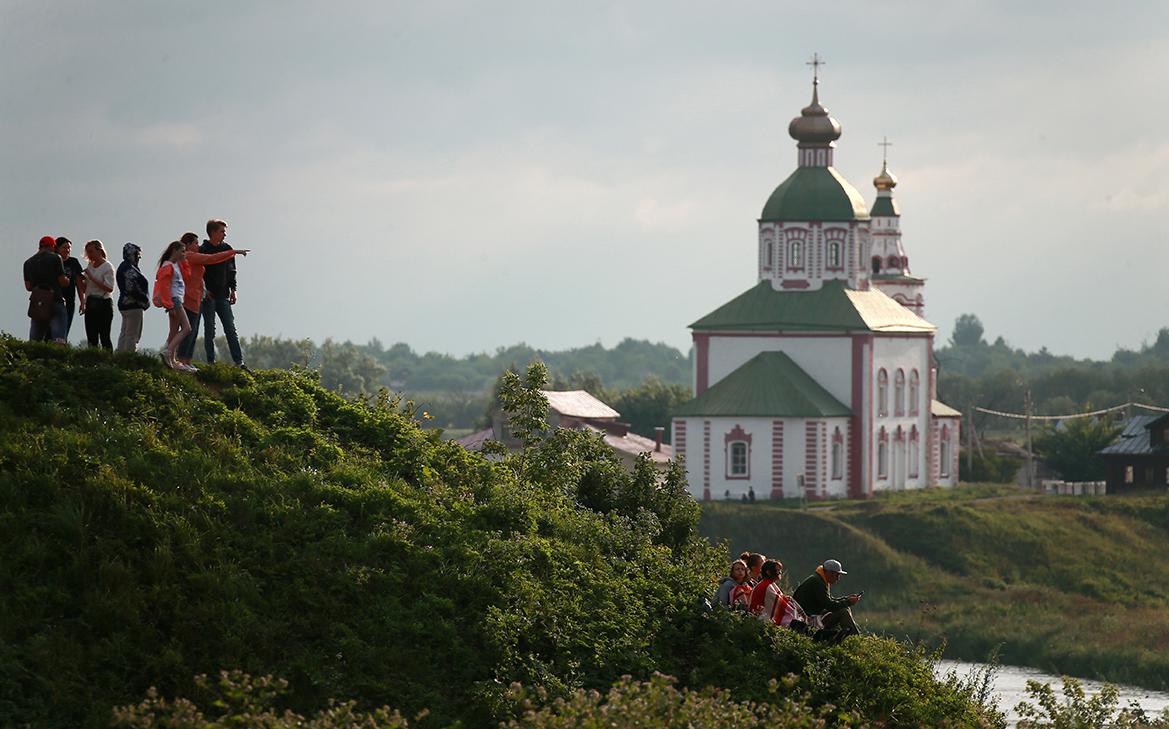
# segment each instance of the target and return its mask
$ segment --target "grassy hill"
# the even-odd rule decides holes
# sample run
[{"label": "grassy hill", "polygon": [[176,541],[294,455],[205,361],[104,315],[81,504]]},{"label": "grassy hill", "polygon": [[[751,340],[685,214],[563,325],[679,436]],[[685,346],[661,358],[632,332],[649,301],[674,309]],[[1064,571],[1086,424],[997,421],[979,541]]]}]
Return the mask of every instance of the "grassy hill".
[{"label": "grassy hill", "polygon": [[846,502],[805,510],[766,504],[714,503],[704,506],[699,531],[712,539],[726,539],[735,555],[746,548],[779,558],[788,567],[790,580],[799,581],[828,556],[840,559],[850,574],[842,580],[837,592],[867,591],[857,613],[869,629],[897,637],[948,643],[947,656],[981,661],[997,648],[1004,663],[1035,666],[1046,670],[1169,689],[1169,496],[1087,498],[1034,496],[997,487],[974,487],[941,492],[909,493],[863,502]]},{"label": "grassy hill", "polygon": [[[322,388],[310,373],[283,371],[248,373],[223,365],[202,368],[196,377],[169,371],[152,358],[24,343],[0,335],[0,726],[109,726],[112,707],[139,701],[153,685],[165,696],[196,694],[195,676],[227,669],[288,679],[287,709],[308,713],[334,698],[428,714],[418,726],[492,726],[515,715],[513,681],[546,703],[580,688],[605,689],[626,674],[643,681],[657,671],[677,677],[682,688],[727,687],[736,699],[775,702],[806,695],[810,707],[834,706],[896,726],[972,725],[982,714],[969,689],[935,680],[919,649],[874,637],[830,649],[756,620],[700,607],[722,569],[722,557],[695,529],[699,513],[675,472],[662,484],[648,463],[630,474],[595,435],[559,430],[520,456],[492,462],[420,429],[409,406],[385,398],[356,403]],[[797,674],[774,693],[769,680]],[[832,725],[851,726],[840,713]]]}]

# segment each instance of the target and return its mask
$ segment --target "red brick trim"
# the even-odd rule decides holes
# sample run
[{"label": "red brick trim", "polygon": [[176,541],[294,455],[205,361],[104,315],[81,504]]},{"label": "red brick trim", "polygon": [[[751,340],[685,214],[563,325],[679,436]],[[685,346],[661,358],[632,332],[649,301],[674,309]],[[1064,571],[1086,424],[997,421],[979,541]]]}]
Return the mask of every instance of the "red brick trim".
[{"label": "red brick trim", "polygon": [[784,443],[783,420],[775,420],[772,424],[772,480],[771,499],[784,499],[783,488],[783,451]]}]

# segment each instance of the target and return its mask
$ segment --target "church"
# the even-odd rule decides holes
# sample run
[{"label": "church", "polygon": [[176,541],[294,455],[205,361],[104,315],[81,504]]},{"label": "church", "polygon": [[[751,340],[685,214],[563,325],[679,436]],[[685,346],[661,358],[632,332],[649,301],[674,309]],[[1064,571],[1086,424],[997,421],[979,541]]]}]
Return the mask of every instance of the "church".
[{"label": "church", "polygon": [[868,497],[879,491],[957,484],[960,413],[937,401],[933,348],[936,328],[924,319],[924,279],[912,275],[900,231],[900,212],[892,193],[898,182],[885,161],[873,183],[877,193],[872,208],[832,164],[842,125],[820,104],[818,72],[813,78],[812,101],[789,125],[789,135],[797,141],[797,167],[768,197],[758,221],[758,283],[690,325],[694,349],[693,399],[676,410],[671,424],[675,454],[684,458],[690,492],[697,499],[741,498],[750,492],[760,499]]}]

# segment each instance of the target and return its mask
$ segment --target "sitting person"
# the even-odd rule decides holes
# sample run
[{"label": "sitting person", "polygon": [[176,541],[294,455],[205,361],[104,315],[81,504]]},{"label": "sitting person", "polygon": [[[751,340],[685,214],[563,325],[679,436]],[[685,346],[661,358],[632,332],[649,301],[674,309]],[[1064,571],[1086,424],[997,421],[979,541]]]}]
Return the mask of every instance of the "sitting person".
[{"label": "sitting person", "polygon": [[729,576],[722,578],[717,594],[717,603],[722,606],[734,609],[746,609],[752,589],[751,585],[748,581],[748,568],[744,560],[738,559],[731,563]]},{"label": "sitting person", "polygon": [[740,555],[739,559],[746,563],[749,572],[748,577],[749,583],[753,586],[759,583],[763,578],[761,574],[761,568],[766,558],[763,554],[757,553],[744,552]]},{"label": "sitting person", "polygon": [[749,611],[763,620],[803,632],[807,622],[806,617],[795,600],[783,593],[779,583],[783,568],[782,564],[775,560],[765,560],[761,567],[762,581],[753,588],[750,596]]},{"label": "sitting person", "polygon": [[854,620],[851,609],[861,598],[860,594],[851,594],[845,597],[832,597],[830,586],[836,583],[842,575],[846,574],[838,560],[828,559],[820,566],[795,589],[793,596],[810,619],[810,624],[819,629],[814,636],[815,639],[838,643],[850,635],[858,635],[860,631]]}]

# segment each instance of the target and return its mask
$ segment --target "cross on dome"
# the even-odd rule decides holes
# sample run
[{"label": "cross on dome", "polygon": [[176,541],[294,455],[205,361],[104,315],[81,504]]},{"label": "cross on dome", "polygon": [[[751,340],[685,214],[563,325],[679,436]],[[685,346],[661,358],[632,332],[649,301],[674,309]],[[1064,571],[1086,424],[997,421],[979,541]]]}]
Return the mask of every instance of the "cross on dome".
[{"label": "cross on dome", "polygon": [[887,150],[889,146],[893,146],[893,143],[887,141],[887,137],[883,137],[883,141],[876,144],[883,147],[883,165],[887,165]]},{"label": "cross on dome", "polygon": [[818,84],[818,71],[820,66],[826,65],[826,61],[819,57],[818,53],[814,53],[812,59],[805,64],[813,68],[814,76],[814,84]]}]

